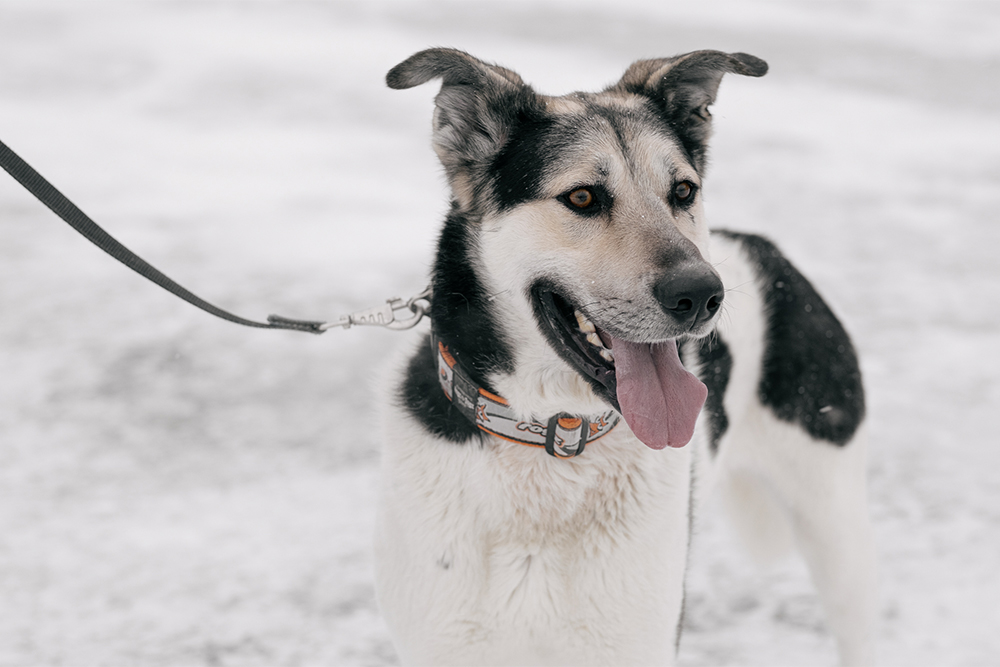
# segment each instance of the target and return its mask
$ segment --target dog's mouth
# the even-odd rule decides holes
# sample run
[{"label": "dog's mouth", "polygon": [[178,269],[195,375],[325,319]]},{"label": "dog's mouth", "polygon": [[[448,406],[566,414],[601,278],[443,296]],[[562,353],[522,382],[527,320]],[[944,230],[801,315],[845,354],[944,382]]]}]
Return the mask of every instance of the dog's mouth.
[{"label": "dog's mouth", "polygon": [[565,297],[540,284],[531,289],[537,318],[551,345],[562,358],[587,379],[600,397],[621,413],[635,435],[650,448],[681,447],[688,443],[693,435],[696,420],[707,396],[707,387],[683,367],[678,355],[676,339],[653,343],[638,343],[616,337],[601,329]]}]

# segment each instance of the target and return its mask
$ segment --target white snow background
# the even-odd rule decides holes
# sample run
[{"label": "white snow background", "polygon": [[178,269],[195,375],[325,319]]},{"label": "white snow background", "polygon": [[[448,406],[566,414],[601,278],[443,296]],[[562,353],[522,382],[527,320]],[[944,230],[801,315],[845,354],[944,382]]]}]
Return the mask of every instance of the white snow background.
[{"label": "white snow background", "polygon": [[[1000,664],[1000,449],[998,443],[1000,296],[1000,2],[695,3],[635,2],[429,3],[33,2],[0,3],[0,137],[121,241],[200,296],[247,317],[286,316],[323,320],[422,289],[448,194],[428,140],[435,83],[402,93],[385,88],[384,72],[419,49],[448,44],[515,69],[544,93],[597,89],[616,80],[632,60],[706,48],[754,53],[771,63],[765,79],[723,79],[704,205],[712,225],[765,233],[776,241],[825,294],[854,336],[867,382],[872,445],[870,483],[881,570],[880,660],[888,665]],[[359,328],[316,336],[248,329],[214,319],[162,291],[95,249],[6,176],[0,179],[0,665],[384,665],[397,660],[373,599],[370,545],[379,449],[371,385],[385,359],[414,335]],[[761,570],[751,565],[722,518],[710,510],[702,521],[692,559],[681,664],[829,665],[834,647],[803,566],[795,559]]]}]

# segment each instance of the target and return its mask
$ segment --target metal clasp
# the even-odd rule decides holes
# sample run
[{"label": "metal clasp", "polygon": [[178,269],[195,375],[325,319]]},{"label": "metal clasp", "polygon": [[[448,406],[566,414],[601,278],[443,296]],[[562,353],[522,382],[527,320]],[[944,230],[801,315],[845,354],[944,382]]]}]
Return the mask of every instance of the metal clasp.
[{"label": "metal clasp", "polygon": [[[405,330],[416,326],[427,314],[430,307],[431,287],[427,286],[423,291],[407,300],[396,298],[388,299],[384,305],[359,311],[340,317],[337,321],[325,323],[320,327],[323,331],[338,326],[348,329],[352,326],[380,326],[393,330]],[[397,316],[398,311],[407,311],[408,315],[401,317]]]}]

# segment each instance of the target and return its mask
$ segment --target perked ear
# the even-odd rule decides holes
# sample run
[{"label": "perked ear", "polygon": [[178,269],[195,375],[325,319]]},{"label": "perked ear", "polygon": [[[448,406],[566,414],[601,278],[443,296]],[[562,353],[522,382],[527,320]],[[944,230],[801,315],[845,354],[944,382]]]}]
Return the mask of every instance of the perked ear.
[{"label": "perked ear", "polygon": [[515,123],[528,107],[535,107],[541,103],[530,87],[513,71],[481,61],[462,51],[444,48],[435,48],[418,52],[388,72],[386,79],[389,88],[400,89],[414,87],[436,78],[442,78],[442,88],[436,99],[433,142],[434,147],[450,178],[454,179],[462,170],[477,165],[482,166],[504,146]]},{"label": "perked ear", "polygon": [[763,76],[769,70],[766,62],[754,56],[743,53],[727,54],[719,51],[701,50],[670,58],[636,61],[625,73],[621,80],[609,89],[647,96],[660,107],[667,120],[678,135],[698,171],[704,171],[708,140],[711,130],[711,115],[708,108],[715,100],[720,82],[725,72],[757,77]]}]

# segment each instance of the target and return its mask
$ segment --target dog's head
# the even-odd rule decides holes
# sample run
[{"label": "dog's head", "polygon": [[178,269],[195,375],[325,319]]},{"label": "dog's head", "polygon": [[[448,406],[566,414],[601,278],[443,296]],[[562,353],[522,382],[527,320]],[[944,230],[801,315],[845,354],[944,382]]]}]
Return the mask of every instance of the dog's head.
[{"label": "dog's head", "polygon": [[[514,405],[526,393],[525,403],[551,402],[557,411],[570,396],[596,396],[620,410],[636,435],[653,448],[686,444],[705,396],[705,387],[682,368],[676,349],[677,338],[706,336],[713,328],[723,301],[723,284],[707,258],[708,229],[702,213],[701,188],[711,124],[710,107],[725,72],[761,77],[768,68],[762,60],[746,54],[699,51],[677,57],[635,62],[617,83],[598,93],[574,93],[557,98],[538,94],[514,72],[449,48],[421,51],[389,71],[389,87],[408,88],[441,77],[443,84],[435,104],[433,143],[452,187],[454,208],[445,229],[435,277],[434,320],[483,380],[499,383]],[[565,363],[576,372],[568,382]]]}]

